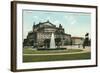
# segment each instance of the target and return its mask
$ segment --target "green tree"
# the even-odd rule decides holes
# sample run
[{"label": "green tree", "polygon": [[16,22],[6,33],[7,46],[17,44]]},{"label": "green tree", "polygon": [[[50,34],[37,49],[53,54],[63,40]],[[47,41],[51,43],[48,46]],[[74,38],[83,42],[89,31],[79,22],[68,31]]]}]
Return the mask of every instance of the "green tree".
[{"label": "green tree", "polygon": [[58,48],[60,47],[61,43],[61,38],[56,38],[55,41]]},{"label": "green tree", "polygon": [[44,43],[45,48],[49,48],[50,44],[50,39],[46,39],[45,38]]},{"label": "green tree", "polygon": [[85,48],[85,46],[89,46],[90,41],[89,38],[89,33],[87,33],[86,32],[85,37],[83,44],[83,48]]}]

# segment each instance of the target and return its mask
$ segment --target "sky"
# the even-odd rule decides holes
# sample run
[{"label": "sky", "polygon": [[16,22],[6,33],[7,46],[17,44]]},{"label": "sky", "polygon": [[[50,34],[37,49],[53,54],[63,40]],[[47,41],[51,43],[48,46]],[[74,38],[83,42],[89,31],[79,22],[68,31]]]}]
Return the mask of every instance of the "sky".
[{"label": "sky", "polygon": [[88,33],[91,35],[91,15],[90,13],[86,13],[76,12],[78,13],[74,12],[66,12],[62,11],[64,12],[58,11],[46,11],[36,10],[38,11],[34,10],[23,10],[23,19],[22,17],[23,21],[23,38],[27,38],[26,37],[29,31],[33,31],[32,30],[33,23],[38,24],[40,22],[46,22],[48,20],[52,23],[58,27],[60,23],[61,25],[62,23],[62,27],[65,29],[65,33],[70,34],[72,35],[70,36],[80,37],[84,37],[85,34]]}]

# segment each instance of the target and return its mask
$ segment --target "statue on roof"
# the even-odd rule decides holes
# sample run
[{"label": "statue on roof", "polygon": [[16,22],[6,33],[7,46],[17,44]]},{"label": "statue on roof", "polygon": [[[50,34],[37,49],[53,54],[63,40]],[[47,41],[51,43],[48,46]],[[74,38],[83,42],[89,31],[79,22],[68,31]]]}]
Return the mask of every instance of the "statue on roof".
[{"label": "statue on roof", "polygon": [[50,22],[48,18],[47,22],[49,23]]},{"label": "statue on roof", "polygon": [[33,29],[35,26],[35,21],[33,24]]},{"label": "statue on roof", "polygon": [[63,25],[59,24],[59,28],[62,28],[62,26]]}]

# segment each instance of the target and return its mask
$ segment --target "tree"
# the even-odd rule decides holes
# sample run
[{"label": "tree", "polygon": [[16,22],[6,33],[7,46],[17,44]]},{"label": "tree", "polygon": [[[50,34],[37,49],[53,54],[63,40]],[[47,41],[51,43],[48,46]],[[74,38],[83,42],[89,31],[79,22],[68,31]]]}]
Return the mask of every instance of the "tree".
[{"label": "tree", "polygon": [[23,44],[23,46],[27,46],[27,44],[28,40],[26,39],[24,39]]},{"label": "tree", "polygon": [[64,43],[64,45],[71,45],[71,42],[70,42],[66,39]]},{"label": "tree", "polygon": [[85,46],[89,46],[90,41],[89,38],[89,33],[87,33],[86,32],[85,37],[83,44],[83,48],[85,48]]},{"label": "tree", "polygon": [[55,40],[57,47],[60,47],[61,43],[61,38],[56,38]]},{"label": "tree", "polygon": [[44,46],[47,48],[49,48],[50,44],[50,39],[45,39],[44,42]]}]

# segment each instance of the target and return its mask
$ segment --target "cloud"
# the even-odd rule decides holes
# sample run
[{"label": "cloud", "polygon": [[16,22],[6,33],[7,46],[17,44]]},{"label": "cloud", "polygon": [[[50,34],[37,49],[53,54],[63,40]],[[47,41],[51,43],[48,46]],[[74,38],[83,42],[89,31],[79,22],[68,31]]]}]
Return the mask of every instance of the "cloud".
[{"label": "cloud", "polygon": [[59,24],[61,23],[57,20],[53,22],[55,23],[53,24]]},{"label": "cloud", "polygon": [[76,24],[76,20],[73,20],[73,22],[72,20],[70,24],[72,25]]},{"label": "cloud", "polygon": [[65,20],[66,19],[70,18],[68,16],[64,16]]},{"label": "cloud", "polygon": [[51,17],[47,17],[44,19],[48,20],[51,20]]},{"label": "cloud", "polygon": [[75,17],[73,16],[69,16],[68,20],[69,18],[69,21],[75,20]]},{"label": "cloud", "polygon": [[77,20],[75,16],[68,16],[67,22],[69,23],[67,24],[73,25],[77,23]]},{"label": "cloud", "polygon": [[33,16],[34,19],[38,19],[38,16]]}]

